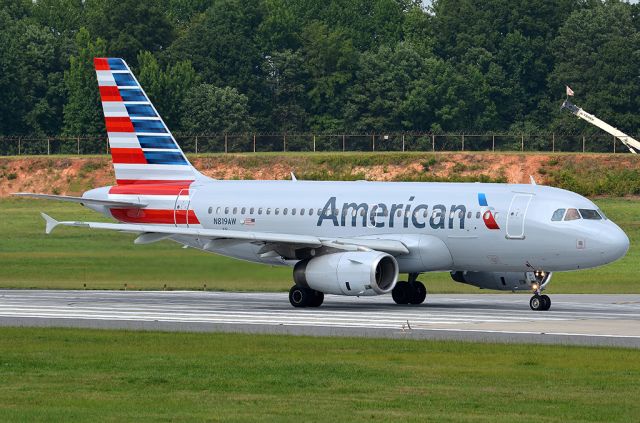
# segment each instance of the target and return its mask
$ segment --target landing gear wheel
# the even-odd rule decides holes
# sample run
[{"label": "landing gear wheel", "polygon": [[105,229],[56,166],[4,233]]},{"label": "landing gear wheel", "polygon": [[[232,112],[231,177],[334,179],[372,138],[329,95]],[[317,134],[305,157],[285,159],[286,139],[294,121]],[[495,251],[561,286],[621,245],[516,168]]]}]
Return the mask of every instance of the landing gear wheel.
[{"label": "landing gear wheel", "polygon": [[308,306],[311,307],[318,307],[322,305],[324,298],[324,293],[318,291],[312,290],[308,290],[312,292],[312,293],[309,299],[310,300]]},{"label": "landing gear wheel", "polygon": [[289,299],[292,306],[299,308],[306,307],[309,299],[308,291],[304,288],[296,285],[291,288],[289,292]]},{"label": "landing gear wheel", "polygon": [[539,297],[541,299],[543,303],[543,307],[542,310],[545,311],[549,310],[551,306],[551,302],[550,297],[546,295],[543,295]]},{"label": "landing gear wheel", "polygon": [[426,297],[427,293],[426,287],[420,281],[416,281],[412,283],[414,284],[409,284],[412,289],[411,296],[408,303],[417,305],[423,303]]},{"label": "landing gear wheel", "polygon": [[396,285],[392,291],[392,297],[395,303],[400,305],[407,304],[410,302],[411,293],[409,288],[410,288],[409,282],[403,281],[398,281]]},{"label": "landing gear wheel", "polygon": [[324,293],[315,290],[294,285],[289,292],[289,299],[292,306],[297,308],[310,307],[319,307],[323,303],[324,297]]}]

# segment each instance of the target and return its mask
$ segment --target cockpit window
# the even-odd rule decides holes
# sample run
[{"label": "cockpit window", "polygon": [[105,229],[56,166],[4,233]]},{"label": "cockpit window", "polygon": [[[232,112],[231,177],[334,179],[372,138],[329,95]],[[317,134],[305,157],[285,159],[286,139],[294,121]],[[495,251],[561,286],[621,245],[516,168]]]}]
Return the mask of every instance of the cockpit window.
[{"label": "cockpit window", "polygon": [[566,221],[576,220],[581,218],[579,213],[577,209],[571,208],[569,209],[568,209],[564,219]]},{"label": "cockpit window", "polygon": [[602,218],[598,212],[597,210],[589,209],[579,209],[581,215],[583,219],[590,220],[601,220]]},{"label": "cockpit window", "polygon": [[557,209],[553,214],[551,220],[554,221],[561,221],[563,217],[566,210],[567,209],[562,208],[561,209]]},{"label": "cockpit window", "polygon": [[599,209],[597,210],[601,217],[605,220],[607,220],[608,219],[606,215],[605,215],[601,209]]}]

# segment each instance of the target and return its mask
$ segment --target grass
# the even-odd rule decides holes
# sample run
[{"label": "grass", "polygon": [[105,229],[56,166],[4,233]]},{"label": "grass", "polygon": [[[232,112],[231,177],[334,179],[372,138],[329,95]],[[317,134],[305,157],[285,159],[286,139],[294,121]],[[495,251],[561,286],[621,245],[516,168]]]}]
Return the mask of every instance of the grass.
[{"label": "grass", "polygon": [[342,421],[533,422],[599,421],[618,422],[636,421],[640,412],[640,351],[623,349],[396,340],[297,337],[265,335],[169,333],[59,329],[0,328],[0,421],[193,421],[257,422]]},{"label": "grass", "polygon": [[[22,199],[2,199],[0,203],[0,288],[46,288],[83,289],[85,285],[89,289],[124,289],[125,282],[128,289],[176,289],[203,289],[206,283],[207,289],[245,291],[284,291],[290,289],[292,278],[290,268],[272,267],[244,262],[190,249],[181,249],[179,244],[166,241],[148,245],[133,245],[133,235],[105,231],[95,231],[79,228],[61,228],[48,236],[44,234],[44,224],[38,212],[45,211],[57,219],[70,220],[100,220],[100,216],[77,205]],[[629,199],[598,199],[597,204],[628,233],[632,246],[626,257],[612,264],[600,268],[575,272],[556,273],[549,287],[549,293],[640,293],[640,282],[637,276],[637,264],[640,260],[640,224],[637,219],[640,201]],[[447,273],[430,273],[420,277],[431,293],[468,293],[489,292],[452,281]]]}]

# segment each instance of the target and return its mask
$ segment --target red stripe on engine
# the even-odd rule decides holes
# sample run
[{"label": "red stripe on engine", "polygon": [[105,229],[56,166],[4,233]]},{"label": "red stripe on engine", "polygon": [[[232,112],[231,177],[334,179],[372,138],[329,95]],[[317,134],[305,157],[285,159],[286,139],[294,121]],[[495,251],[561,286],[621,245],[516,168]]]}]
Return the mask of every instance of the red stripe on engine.
[{"label": "red stripe on engine", "polygon": [[141,148],[112,148],[111,150],[112,160],[114,164],[147,164],[147,162],[143,152]]},{"label": "red stripe on engine", "polygon": [[125,185],[136,185],[138,186],[150,184],[191,184],[194,180],[154,180],[148,179],[150,180],[138,179],[135,180],[131,179],[117,179],[116,181],[118,186]]},{"label": "red stripe on engine", "polygon": [[119,102],[123,101],[119,92],[118,87],[112,86],[100,86],[99,88],[102,102],[120,101]]},{"label": "red stripe on engine", "polygon": [[129,117],[105,117],[106,129],[107,127],[107,132],[120,132],[133,133],[134,129],[133,125]]},{"label": "red stripe on engine", "polygon": [[[114,218],[122,222],[131,223],[165,224],[187,224],[187,212],[183,210],[173,211],[175,210],[158,210],[148,209],[126,208],[112,208],[111,213]],[[188,224],[198,224],[200,223],[193,210],[188,210]]]},{"label": "red stripe on engine", "polygon": [[110,187],[109,194],[140,195],[188,195],[191,182],[184,183],[149,184],[129,184],[114,186]]},{"label": "red stripe on engine", "polygon": [[110,70],[109,63],[108,65],[108,60],[105,58],[94,58],[94,64],[95,70],[99,71],[106,70]]}]

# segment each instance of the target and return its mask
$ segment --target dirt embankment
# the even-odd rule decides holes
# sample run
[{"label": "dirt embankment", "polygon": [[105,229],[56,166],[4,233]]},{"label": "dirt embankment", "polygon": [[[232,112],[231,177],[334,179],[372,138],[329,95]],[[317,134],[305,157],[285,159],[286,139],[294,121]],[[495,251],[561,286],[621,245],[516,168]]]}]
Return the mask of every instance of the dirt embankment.
[{"label": "dirt embankment", "polygon": [[[618,172],[626,184],[636,176],[640,187],[640,177],[635,169],[640,165],[639,158],[631,155],[609,155],[485,153],[426,153],[422,154],[378,153],[336,153],[330,154],[281,154],[189,156],[192,163],[205,175],[218,179],[288,179],[293,171],[299,179],[330,180],[348,180],[361,179],[383,181],[483,181],[519,183],[529,183],[529,176],[533,176],[538,183],[561,186],[565,183],[582,183],[586,179]],[[0,198],[21,191],[77,195],[91,188],[115,183],[110,157],[55,157],[0,158]],[[627,194],[636,194],[632,186]]]}]

